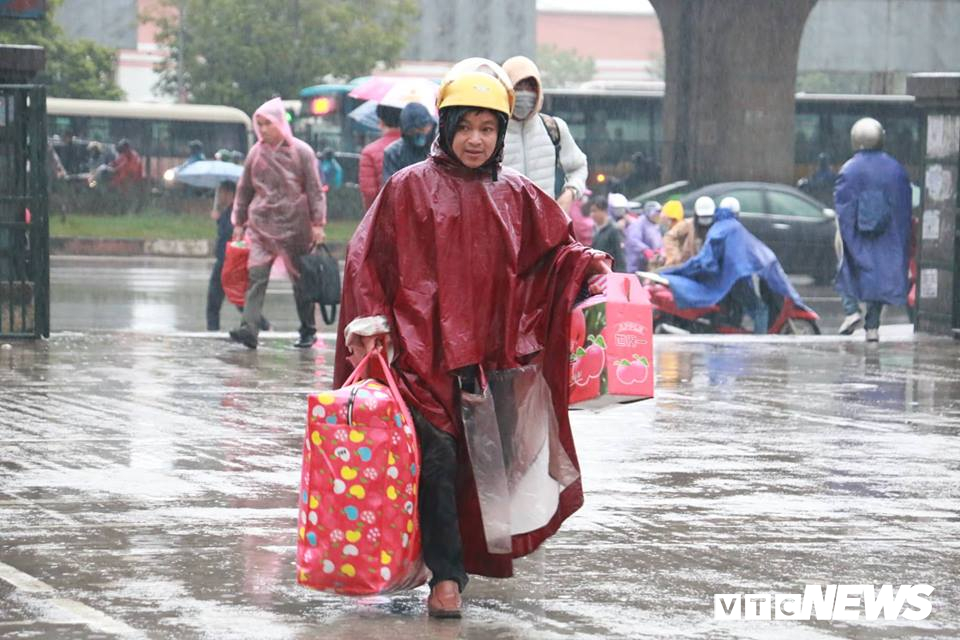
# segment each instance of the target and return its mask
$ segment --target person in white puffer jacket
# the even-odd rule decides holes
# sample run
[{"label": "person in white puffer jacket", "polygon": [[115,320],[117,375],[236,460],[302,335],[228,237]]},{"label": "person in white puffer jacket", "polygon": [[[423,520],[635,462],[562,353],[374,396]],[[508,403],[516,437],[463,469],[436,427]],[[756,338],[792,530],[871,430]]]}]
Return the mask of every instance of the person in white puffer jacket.
[{"label": "person in white puffer jacket", "polygon": [[[587,157],[576,144],[564,120],[539,113],[543,102],[543,95],[539,69],[533,61],[523,56],[515,56],[504,62],[503,68],[507,73],[516,93],[516,103],[507,128],[502,166],[512,168],[526,176],[547,193],[554,196],[563,210],[569,214],[572,203],[583,194],[588,176]],[[556,172],[557,150],[548,127],[556,125],[555,133],[559,138],[559,162],[564,174],[564,184],[558,189]]]}]

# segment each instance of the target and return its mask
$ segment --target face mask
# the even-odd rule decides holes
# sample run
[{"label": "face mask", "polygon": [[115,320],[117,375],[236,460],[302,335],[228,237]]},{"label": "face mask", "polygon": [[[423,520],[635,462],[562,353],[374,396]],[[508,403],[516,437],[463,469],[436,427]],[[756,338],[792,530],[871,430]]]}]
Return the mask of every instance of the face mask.
[{"label": "face mask", "polygon": [[411,142],[414,146],[420,148],[426,145],[428,140],[428,134],[419,133],[412,136]]},{"label": "face mask", "polygon": [[530,91],[517,91],[515,94],[515,103],[513,111],[513,115],[516,119],[521,120],[526,119],[534,110],[537,100],[537,93]]}]

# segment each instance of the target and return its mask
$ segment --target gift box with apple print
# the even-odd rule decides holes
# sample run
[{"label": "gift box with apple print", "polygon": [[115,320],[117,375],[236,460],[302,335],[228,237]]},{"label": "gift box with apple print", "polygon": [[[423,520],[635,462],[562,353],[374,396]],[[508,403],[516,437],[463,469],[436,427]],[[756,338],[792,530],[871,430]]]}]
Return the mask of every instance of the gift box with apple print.
[{"label": "gift box with apple print", "polygon": [[607,290],[604,295],[594,296],[575,306],[571,315],[570,344],[570,406],[577,408],[600,408],[611,404],[628,402],[654,397],[652,310],[649,296],[637,277],[631,274],[614,273],[607,276]]}]

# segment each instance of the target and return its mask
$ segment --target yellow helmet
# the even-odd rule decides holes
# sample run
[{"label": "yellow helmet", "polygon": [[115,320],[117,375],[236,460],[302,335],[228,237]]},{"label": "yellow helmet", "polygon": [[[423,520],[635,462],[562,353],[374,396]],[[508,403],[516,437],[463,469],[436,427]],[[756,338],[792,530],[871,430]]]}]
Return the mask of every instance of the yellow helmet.
[{"label": "yellow helmet", "polygon": [[449,106],[470,106],[489,109],[505,113],[508,117],[512,112],[515,98],[512,86],[507,76],[500,66],[489,60],[481,58],[469,58],[455,65],[447,74],[441,84],[437,98],[437,108],[442,109]]},{"label": "yellow helmet", "polygon": [[677,200],[669,200],[663,207],[661,213],[667,218],[677,221],[682,221],[684,216],[683,204]]}]

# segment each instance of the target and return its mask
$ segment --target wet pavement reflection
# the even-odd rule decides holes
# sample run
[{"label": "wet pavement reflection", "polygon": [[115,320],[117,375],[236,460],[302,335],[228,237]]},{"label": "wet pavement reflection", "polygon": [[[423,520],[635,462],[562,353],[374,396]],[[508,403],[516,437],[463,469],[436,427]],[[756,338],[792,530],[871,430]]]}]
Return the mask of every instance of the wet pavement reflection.
[{"label": "wet pavement reflection", "polygon": [[[571,414],[584,477],[587,504],[536,554],[520,562],[514,580],[473,579],[466,592],[464,621],[428,621],[422,589],[396,596],[350,599],[310,591],[295,584],[296,495],[307,393],[330,386],[330,342],[299,352],[284,337],[268,338],[254,353],[214,335],[155,331],[127,322],[123,331],[62,332],[43,342],[15,342],[0,348],[0,633],[12,638],[271,638],[363,640],[377,638],[944,638],[960,636],[960,344],[885,327],[880,345],[833,337],[790,339],[657,337],[657,398],[596,413],[579,411]],[[926,621],[714,621],[713,593],[798,592],[807,584],[886,584],[932,584],[933,612]],[[179,305],[170,317],[187,317]]]},{"label": "wet pavement reflection", "polygon": [[[52,292],[51,323],[54,331],[119,330],[153,331],[163,333],[174,331],[205,331],[205,304],[213,259],[140,257],[135,258],[54,256],[51,260],[51,288]],[[820,326],[825,335],[834,333],[842,321],[843,315],[839,297],[832,286],[814,285],[808,277],[798,276],[792,279],[804,301],[821,316]],[[264,311],[276,329],[284,332],[295,331],[298,326],[290,284],[286,276],[277,269],[272,275]],[[221,313],[221,328],[225,331],[239,324],[239,312],[225,301]],[[883,313],[883,324],[908,323],[906,308],[887,307]]]},{"label": "wet pavement reflection", "polygon": [[[51,260],[51,325],[53,331],[110,330],[126,330],[165,332],[173,331],[202,331],[206,329],[205,313],[207,290],[214,259],[138,257],[134,258],[53,256]],[[282,331],[295,331],[298,327],[290,282],[278,269],[271,278],[263,313]],[[238,325],[241,314],[226,300],[221,310],[221,328],[225,331]]]}]

